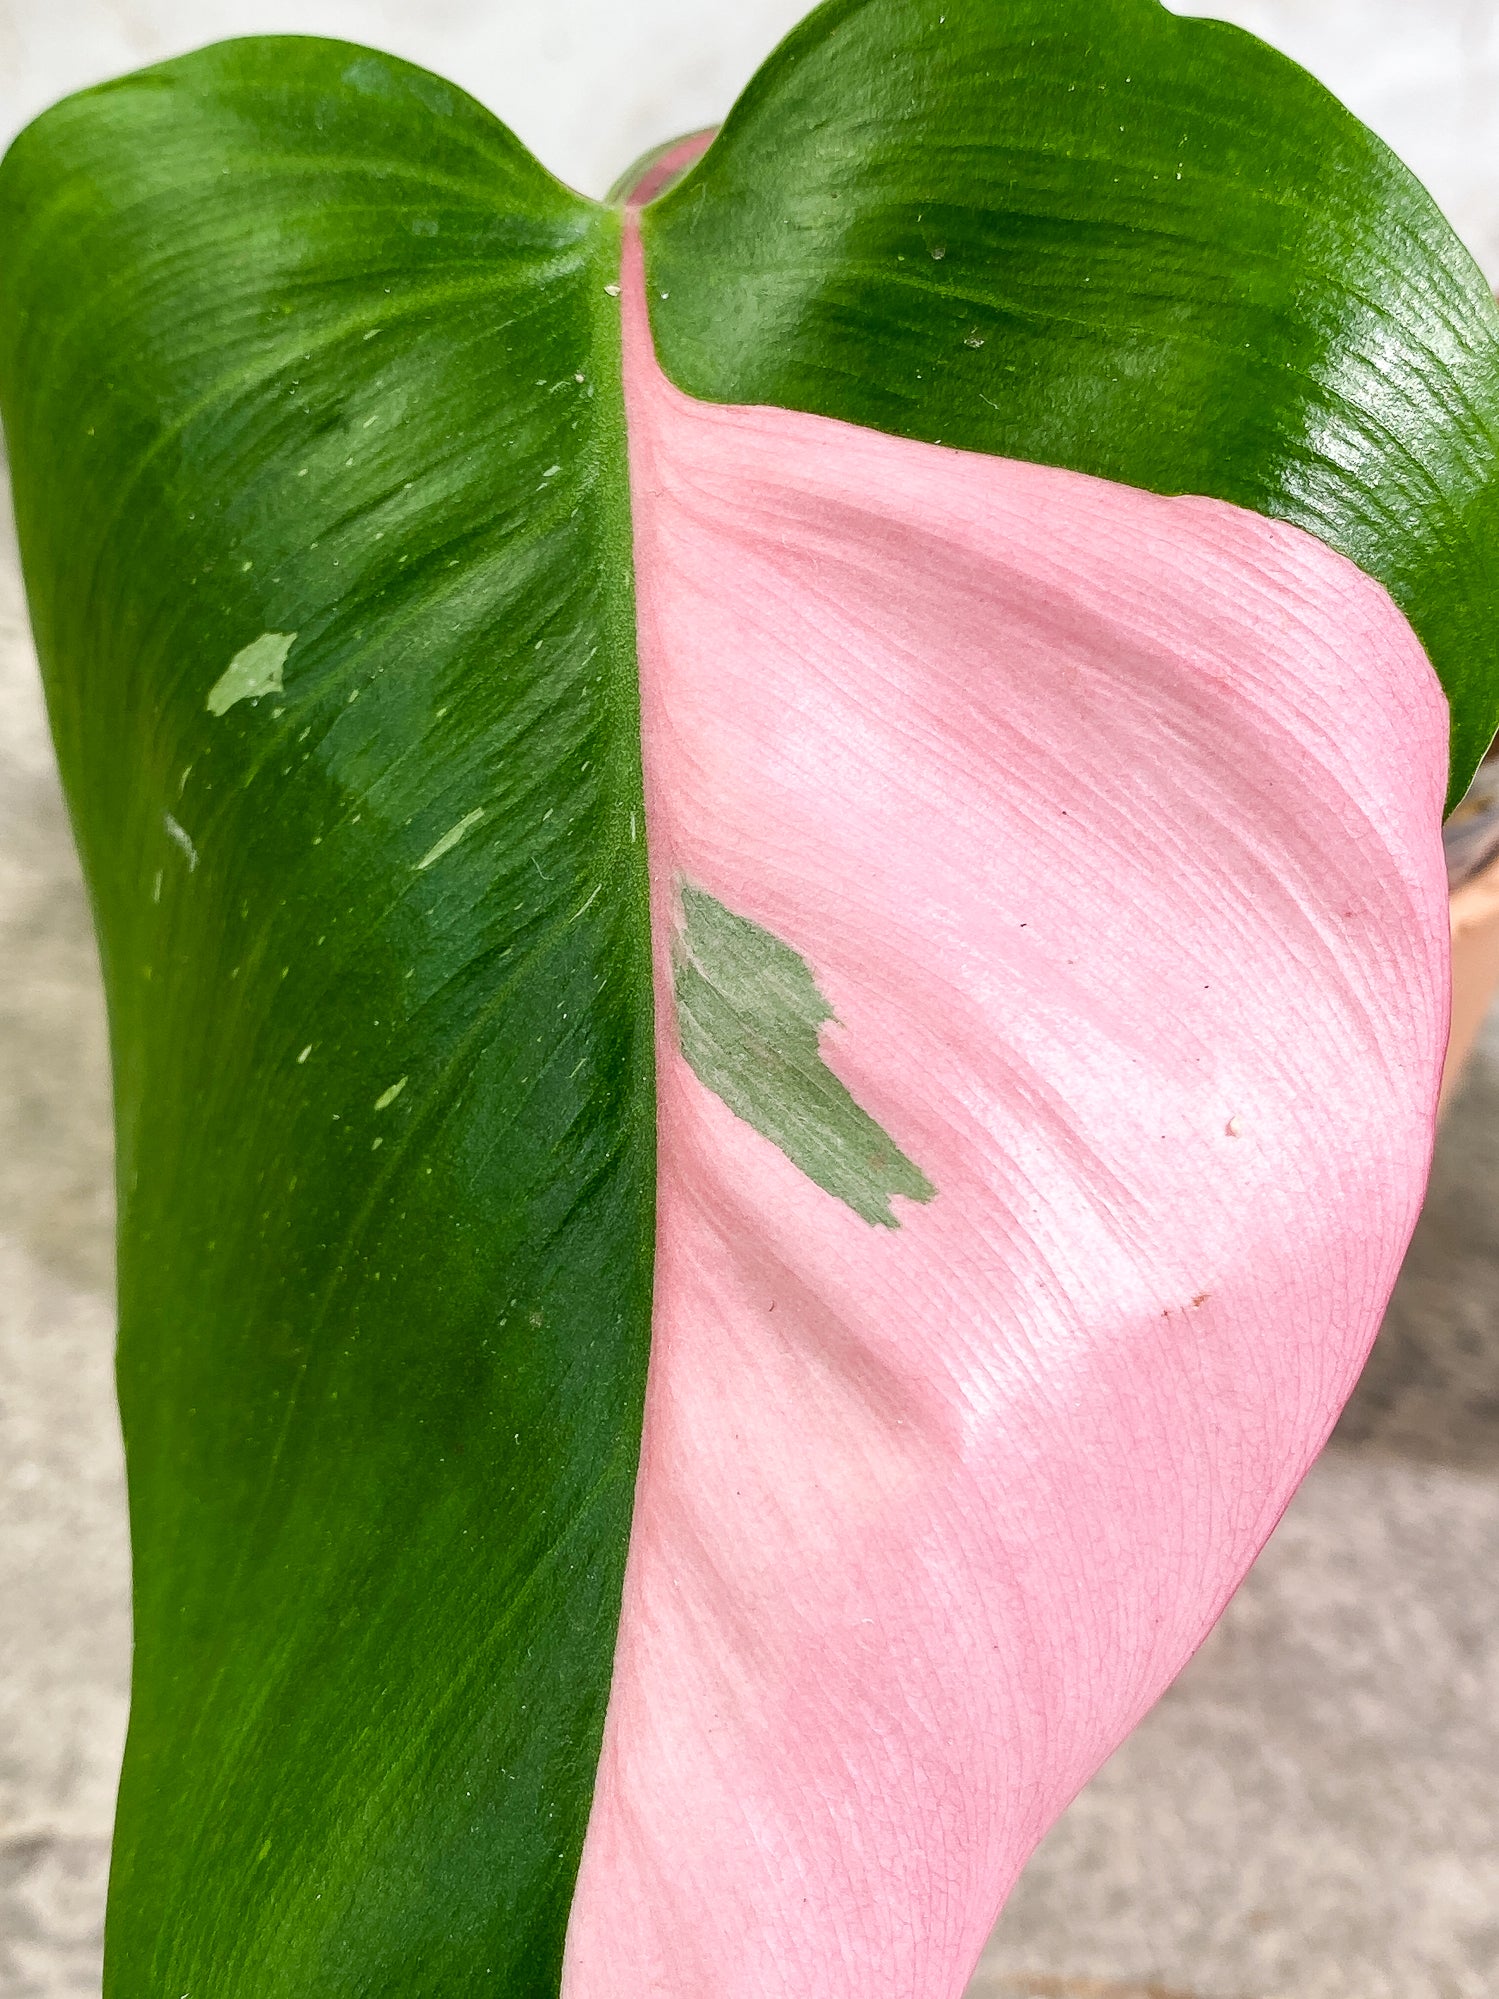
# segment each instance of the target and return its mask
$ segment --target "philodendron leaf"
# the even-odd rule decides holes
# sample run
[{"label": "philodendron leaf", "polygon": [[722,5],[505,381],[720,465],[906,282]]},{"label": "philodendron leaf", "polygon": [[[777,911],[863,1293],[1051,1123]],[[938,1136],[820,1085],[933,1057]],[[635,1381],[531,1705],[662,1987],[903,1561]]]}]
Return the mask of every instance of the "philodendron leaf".
[{"label": "philodendron leaf", "polygon": [[38,647],[101,936],[115,1054],[120,1190],[121,1379],[136,1565],[137,1658],[108,1926],[111,1999],[568,1993],[571,1999],[952,1999],[1035,1839],[1201,1640],[1327,1432],[1378,1323],[1423,1190],[1448,1007],[1441,807],[1496,717],[1499,324],[1478,276],[1405,170],[1299,72],[1245,36],[1122,0],[833,0],[770,59],[719,137],[655,155],[624,212],[570,195],[459,91],[383,55],[308,38],[232,42],[66,101],[21,137],[0,170],[0,386]]}]

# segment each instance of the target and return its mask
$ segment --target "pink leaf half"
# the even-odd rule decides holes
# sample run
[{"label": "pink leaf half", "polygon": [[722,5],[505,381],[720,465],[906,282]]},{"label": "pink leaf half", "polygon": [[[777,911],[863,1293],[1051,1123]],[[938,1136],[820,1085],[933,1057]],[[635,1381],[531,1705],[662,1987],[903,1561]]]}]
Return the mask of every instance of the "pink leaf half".
[{"label": "pink leaf half", "polygon": [[[1447,1020],[1447,915],[1439,830],[1446,767],[1447,707],[1419,644],[1383,589],[1307,534],[1208,499],[1156,497],[1075,474],[916,444],[803,414],[692,403],[656,368],[633,238],[626,265],[626,360],[659,1013],[660,1200],[655,1331],[643,1459],[606,1743],[568,1941],[568,1999],[945,1999],[960,1992],[1008,1887],[1042,1832],[1198,1646],[1323,1442],[1378,1325],[1424,1189]],[[682,1057],[674,1014],[672,952],[684,882],[792,947],[828,1004],[823,1060],[936,1192],[929,1202],[893,1196],[894,1228],[872,1227],[705,1087]]]}]

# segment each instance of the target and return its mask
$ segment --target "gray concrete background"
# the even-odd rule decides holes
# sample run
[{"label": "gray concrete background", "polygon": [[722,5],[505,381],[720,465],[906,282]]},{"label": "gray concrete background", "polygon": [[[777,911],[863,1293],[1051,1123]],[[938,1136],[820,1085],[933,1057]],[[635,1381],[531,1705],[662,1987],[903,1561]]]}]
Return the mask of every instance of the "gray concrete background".
[{"label": "gray concrete background", "polygon": [[[1430,1199],[1375,1356],[1335,1438],[1208,1644],[1170,1693],[1065,1816],[1031,1864],[998,1929],[969,1999],[1488,1999],[1499,1987],[1499,1031],[1491,1022],[1443,1136]],[[97,1994],[99,1917],[128,1664],[127,1546],[111,1374],[108,1074],[93,944],[41,712],[8,516],[0,494],[0,1999]],[[714,119],[801,1],[750,0],[716,9],[697,0],[494,0],[0,0],[0,139],[61,91],[229,31],[308,28],[381,43],[447,72],[501,112],[558,172],[595,191],[652,140]],[[1220,8],[1305,60],[1402,151],[1438,194],[1491,274],[1499,275],[1499,0],[1238,0]]]}]

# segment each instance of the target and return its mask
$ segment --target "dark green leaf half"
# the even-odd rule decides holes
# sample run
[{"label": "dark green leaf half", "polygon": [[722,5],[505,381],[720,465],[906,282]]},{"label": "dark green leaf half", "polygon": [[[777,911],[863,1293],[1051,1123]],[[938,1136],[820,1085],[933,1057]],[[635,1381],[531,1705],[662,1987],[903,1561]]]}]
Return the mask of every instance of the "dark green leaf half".
[{"label": "dark green leaf half", "polygon": [[1382,144],[1298,67],[1237,28],[1170,15],[1153,0],[827,0],[762,67],[703,160],[644,215],[652,315],[661,363],[679,386],[698,398],[793,407],[928,441],[1067,467],[1161,492],[1207,494],[1307,528],[1385,585],[1421,637],[1452,704],[1454,803],[1499,722],[1499,315],[1481,275],[1419,184]]},{"label": "dark green leaf half", "polygon": [[364,50],[303,39],[231,43],[70,100],[22,135],[0,173],[0,385],[33,611],[59,749],[102,936],[117,1077],[121,1326],[119,1360],[135,1550],[136,1657],[109,1931],[109,1990],[120,1995],[554,1994],[607,1696],[639,1441],[654,1228],[654,1084],[627,494],[619,387],[616,218],[560,188],[476,105],[435,78]]}]

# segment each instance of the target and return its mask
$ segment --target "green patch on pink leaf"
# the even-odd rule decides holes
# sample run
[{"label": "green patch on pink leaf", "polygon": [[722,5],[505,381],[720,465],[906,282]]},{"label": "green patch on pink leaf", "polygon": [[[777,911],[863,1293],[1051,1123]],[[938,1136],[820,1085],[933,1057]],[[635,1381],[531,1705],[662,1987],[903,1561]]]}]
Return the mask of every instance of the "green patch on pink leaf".
[{"label": "green patch on pink leaf", "polygon": [[682,885],[683,924],[672,951],[681,1050],[699,1080],[739,1117],[775,1144],[809,1179],[872,1224],[899,1227],[893,1197],[930,1202],[937,1189],[855,1099],[821,1056],[820,1028],[836,1019],[807,964],[792,948],[696,887]]}]

